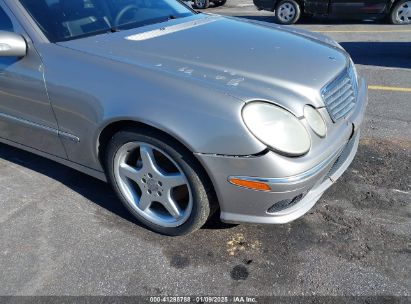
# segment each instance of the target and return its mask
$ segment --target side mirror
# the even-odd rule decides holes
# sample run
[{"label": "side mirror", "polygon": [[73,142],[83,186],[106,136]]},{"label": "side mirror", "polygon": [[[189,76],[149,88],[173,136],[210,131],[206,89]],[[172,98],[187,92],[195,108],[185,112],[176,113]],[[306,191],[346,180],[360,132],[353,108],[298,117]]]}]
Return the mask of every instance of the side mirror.
[{"label": "side mirror", "polygon": [[0,57],[22,57],[26,56],[27,52],[27,45],[25,39],[20,35],[11,32],[1,31],[0,32]]}]

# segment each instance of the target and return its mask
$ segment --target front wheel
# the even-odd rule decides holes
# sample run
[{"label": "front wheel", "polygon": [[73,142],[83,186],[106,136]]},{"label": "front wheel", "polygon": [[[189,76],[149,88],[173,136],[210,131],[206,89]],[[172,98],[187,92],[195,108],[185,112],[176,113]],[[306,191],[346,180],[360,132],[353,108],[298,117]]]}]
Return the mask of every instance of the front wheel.
[{"label": "front wheel", "polygon": [[392,24],[411,24],[411,1],[409,0],[402,0],[395,4],[390,14],[390,20]]},{"label": "front wheel", "polygon": [[296,23],[300,17],[301,13],[301,9],[299,3],[293,0],[283,0],[278,3],[278,4],[275,10],[275,15],[277,23],[287,25]]},{"label": "front wheel", "polygon": [[162,234],[174,236],[187,234],[201,228],[211,214],[212,191],[202,171],[192,154],[180,145],[161,133],[150,130],[138,131],[130,129],[121,131],[114,135],[108,145],[106,157],[106,168],[109,179],[116,193],[128,210],[141,222],[152,230]]},{"label": "front wheel", "polygon": [[196,8],[201,9],[206,9],[208,8],[210,4],[210,0],[194,0],[194,4]]}]

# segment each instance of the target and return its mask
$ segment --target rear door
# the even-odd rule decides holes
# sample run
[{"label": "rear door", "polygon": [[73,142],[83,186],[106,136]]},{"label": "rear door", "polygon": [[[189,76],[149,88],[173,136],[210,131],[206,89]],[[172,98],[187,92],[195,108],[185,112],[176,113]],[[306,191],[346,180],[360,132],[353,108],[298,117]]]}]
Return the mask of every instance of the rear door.
[{"label": "rear door", "polygon": [[0,57],[0,137],[9,141],[20,144],[61,157],[66,158],[66,154],[64,148],[58,135],[58,126],[51,107],[47,93],[44,80],[44,67],[41,59],[24,30],[19,24],[12,13],[6,6],[3,0],[0,0],[0,30],[12,32],[24,35],[26,39],[28,47],[28,55],[22,58],[10,57]]}]

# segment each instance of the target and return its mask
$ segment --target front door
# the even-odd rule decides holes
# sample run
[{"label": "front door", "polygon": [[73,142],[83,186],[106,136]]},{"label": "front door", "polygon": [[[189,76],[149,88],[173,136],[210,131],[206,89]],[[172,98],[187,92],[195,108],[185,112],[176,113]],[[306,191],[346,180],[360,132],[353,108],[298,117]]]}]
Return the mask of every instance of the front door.
[{"label": "front door", "polygon": [[0,31],[14,32],[20,34],[24,34],[27,39],[28,51],[26,56],[22,58],[10,57],[0,57],[0,137],[9,141],[27,146],[60,157],[67,158],[64,148],[58,135],[58,126],[51,107],[47,93],[44,80],[44,68],[40,57],[18,23],[5,5],[3,0],[0,0]]}]

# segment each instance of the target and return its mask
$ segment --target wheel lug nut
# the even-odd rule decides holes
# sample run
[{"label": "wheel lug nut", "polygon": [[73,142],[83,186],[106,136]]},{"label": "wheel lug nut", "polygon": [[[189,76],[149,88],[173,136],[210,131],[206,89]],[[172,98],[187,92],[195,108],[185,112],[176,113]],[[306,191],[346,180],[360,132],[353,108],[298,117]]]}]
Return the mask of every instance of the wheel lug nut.
[{"label": "wheel lug nut", "polygon": [[149,193],[147,194],[152,194],[152,191],[150,190],[146,191]]},{"label": "wheel lug nut", "polygon": [[162,196],[162,193],[161,192],[157,192],[157,193],[158,196]]},{"label": "wheel lug nut", "polygon": [[153,177],[151,173],[148,173],[148,177],[151,178]]},{"label": "wheel lug nut", "polygon": [[142,178],[142,182],[145,184],[146,183],[146,179],[144,178]]},{"label": "wheel lug nut", "polygon": [[161,186],[163,185],[161,181],[158,181],[158,185]]}]

